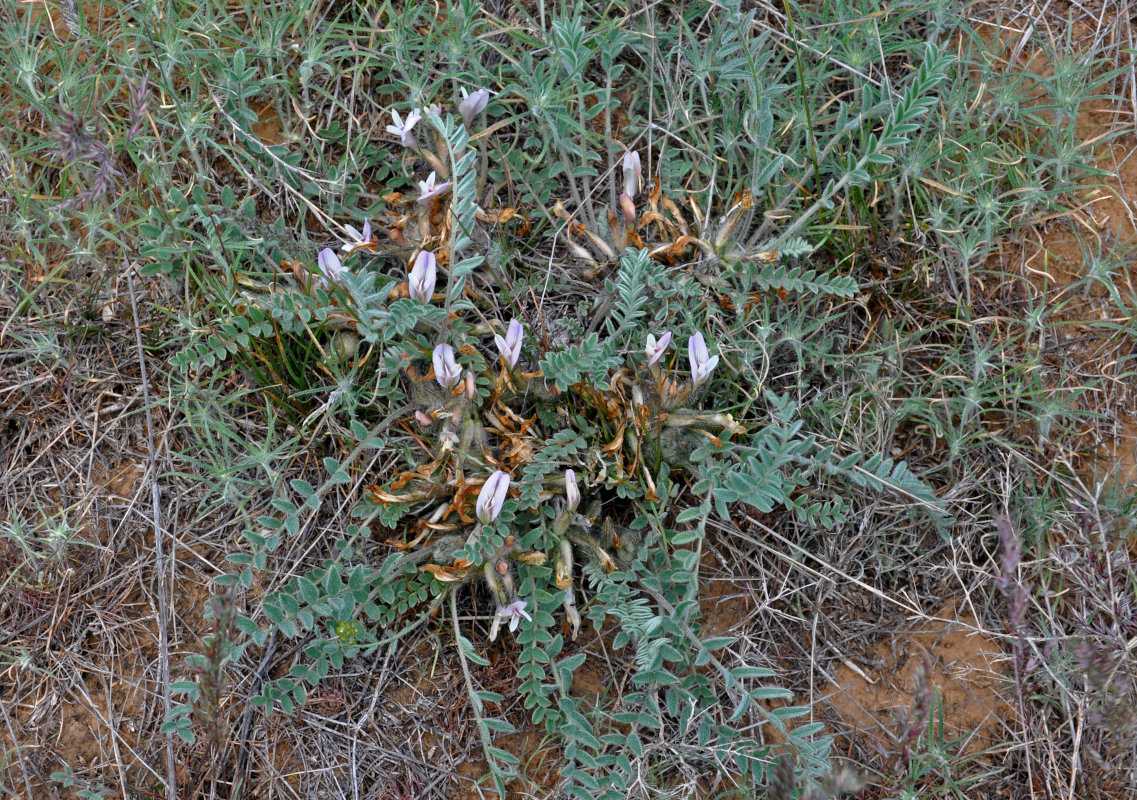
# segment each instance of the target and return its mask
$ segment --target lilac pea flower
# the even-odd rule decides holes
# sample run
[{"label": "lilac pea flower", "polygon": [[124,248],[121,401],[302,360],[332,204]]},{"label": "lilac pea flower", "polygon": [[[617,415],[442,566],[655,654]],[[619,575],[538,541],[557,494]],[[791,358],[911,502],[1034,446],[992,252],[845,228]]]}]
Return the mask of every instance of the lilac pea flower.
[{"label": "lilac pea flower", "polygon": [[488,524],[498,517],[507,498],[510,481],[510,475],[498,469],[487,480],[483,486],[477,499],[475,508],[477,517],[482,524]]},{"label": "lilac pea flower", "polygon": [[456,362],[453,348],[446,344],[440,344],[433,349],[432,360],[436,379],[443,389],[451,389],[461,378],[461,370]]},{"label": "lilac pea flower", "polygon": [[650,332],[647,336],[647,344],[645,351],[647,358],[647,366],[652,366],[659,360],[669,345],[672,337],[672,332],[669,330],[663,333],[658,340]]},{"label": "lilac pea flower", "polygon": [[570,512],[576,510],[580,503],[581,497],[574,470],[570,469],[566,469],[564,474],[566,494],[566,504]]},{"label": "lilac pea flower", "polygon": [[697,332],[688,340],[688,349],[693,385],[696,387],[706,381],[717,365],[719,357],[710,355],[703,336],[701,332]]},{"label": "lilac pea flower", "polygon": [[340,250],[349,253],[362,246],[370,244],[372,237],[372,228],[369,220],[365,220],[362,233],[350,225],[344,225],[345,229],[353,241],[342,245]]},{"label": "lilac pea flower", "polygon": [[429,304],[435,289],[437,278],[437,258],[432,252],[423,250],[419,252],[414,261],[414,265],[409,274],[408,284],[410,297],[425,304]]},{"label": "lilac pea flower", "polygon": [[515,367],[519,359],[524,332],[521,323],[515,319],[510,322],[505,338],[496,333],[494,337],[499,352],[511,369]]},{"label": "lilac pea flower", "polygon": [[432,171],[426,181],[418,181],[421,193],[418,202],[423,205],[429,205],[434,198],[443,194],[449,191],[451,185],[449,181],[437,183],[437,177],[436,172]]},{"label": "lilac pea flower", "polygon": [[391,114],[394,124],[386,127],[387,132],[399,137],[403,146],[407,148],[412,148],[416,147],[417,143],[411,129],[422,119],[419,109],[414,109],[409,113],[405,123],[397,110],[392,110]]},{"label": "lilac pea flower", "polygon": [[471,131],[475,118],[487,107],[489,96],[489,91],[483,88],[468,95],[465,87],[461,87],[463,99],[459,105],[459,110],[466,128]]},{"label": "lilac pea flower", "polygon": [[500,614],[503,620],[508,618],[510,620],[509,625],[510,632],[515,632],[520,622],[522,616],[528,621],[532,621],[532,617],[525,610],[527,602],[520,599],[514,599],[511,603],[500,610]]},{"label": "lilac pea flower", "polygon": [[324,248],[318,255],[318,268],[322,275],[321,284],[325,287],[331,282],[337,282],[345,270],[339,258],[334,251],[329,248]]},{"label": "lilac pea flower", "polygon": [[642,178],[641,160],[637,152],[629,150],[624,155],[622,161],[622,168],[624,183],[624,192],[630,198],[634,198],[638,191]]}]

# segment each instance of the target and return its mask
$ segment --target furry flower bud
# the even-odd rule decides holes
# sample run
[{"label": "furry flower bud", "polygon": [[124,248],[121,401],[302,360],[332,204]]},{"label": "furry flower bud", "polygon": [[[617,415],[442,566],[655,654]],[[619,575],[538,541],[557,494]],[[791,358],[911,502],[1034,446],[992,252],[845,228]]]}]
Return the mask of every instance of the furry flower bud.
[{"label": "furry flower bud", "polygon": [[629,198],[634,199],[639,189],[642,178],[641,160],[638,153],[630,150],[624,153],[622,161],[622,169],[624,184],[624,192]]},{"label": "furry flower bud", "polygon": [[570,512],[575,511],[579,505],[581,497],[574,470],[570,469],[564,470],[566,505]]}]

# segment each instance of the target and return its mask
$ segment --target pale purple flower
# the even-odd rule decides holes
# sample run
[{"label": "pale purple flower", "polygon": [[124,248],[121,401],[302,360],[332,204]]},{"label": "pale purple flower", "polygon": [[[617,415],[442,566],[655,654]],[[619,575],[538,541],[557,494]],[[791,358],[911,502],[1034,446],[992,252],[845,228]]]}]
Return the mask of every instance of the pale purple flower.
[{"label": "pale purple flower", "polygon": [[519,359],[524,332],[521,323],[515,319],[510,322],[505,338],[498,334],[494,335],[496,346],[510,368],[515,367]]},{"label": "pale purple flower", "polygon": [[416,147],[417,143],[411,129],[423,118],[419,109],[414,109],[409,113],[405,123],[398,111],[393,109],[391,113],[394,124],[386,127],[387,132],[399,137],[403,146],[408,148],[412,148]]},{"label": "pale purple flower", "polygon": [[451,185],[449,181],[440,183],[436,183],[437,179],[436,171],[432,171],[426,181],[418,181],[421,193],[418,202],[423,205],[429,205],[434,198],[443,194],[449,191]]},{"label": "pale purple flower", "polygon": [[419,252],[414,261],[414,265],[409,274],[408,284],[410,297],[428,305],[434,293],[437,277],[437,258],[432,252],[423,250]]},{"label": "pale purple flower", "polygon": [[647,344],[645,351],[647,358],[647,366],[652,366],[659,360],[669,345],[672,337],[672,332],[669,330],[663,333],[658,340],[650,332],[647,336]]},{"label": "pale purple flower", "polygon": [[575,511],[579,505],[581,497],[574,470],[570,469],[565,470],[564,474],[567,506],[570,511]]},{"label": "pale purple flower", "polygon": [[461,370],[456,362],[453,348],[447,344],[440,344],[433,349],[432,360],[436,379],[443,389],[451,389],[461,378]]},{"label": "pale purple flower", "polygon": [[334,251],[329,248],[324,248],[318,255],[318,268],[324,277],[321,280],[322,285],[326,287],[329,282],[336,282],[345,270],[339,258]]},{"label": "pale purple flower", "polygon": [[353,241],[341,245],[341,251],[349,253],[362,246],[370,243],[372,238],[372,228],[369,220],[365,220],[363,231],[361,232],[350,225],[344,225],[345,229]]},{"label": "pale purple flower", "polygon": [[688,349],[693,385],[696,387],[706,381],[717,365],[719,357],[710,355],[703,336],[701,332],[697,332],[688,340]]},{"label": "pale purple flower", "polygon": [[461,87],[463,99],[459,105],[459,111],[463,119],[465,126],[468,130],[472,130],[472,126],[475,119],[486,107],[490,96],[489,91],[483,88],[476,91],[468,95],[465,87]]},{"label": "pale purple flower", "polygon": [[510,475],[500,470],[496,470],[486,481],[481,490],[477,499],[475,508],[477,518],[484,524],[488,524],[497,518],[507,497],[510,483]]},{"label": "pale purple flower", "polygon": [[510,619],[509,628],[511,632],[515,632],[519,625],[522,616],[528,621],[532,621],[532,617],[525,610],[527,602],[516,597],[514,600],[498,612],[503,620]]},{"label": "pale purple flower", "polygon": [[624,183],[624,193],[633,199],[638,191],[642,178],[641,161],[638,153],[630,150],[625,152],[622,161],[622,168]]}]

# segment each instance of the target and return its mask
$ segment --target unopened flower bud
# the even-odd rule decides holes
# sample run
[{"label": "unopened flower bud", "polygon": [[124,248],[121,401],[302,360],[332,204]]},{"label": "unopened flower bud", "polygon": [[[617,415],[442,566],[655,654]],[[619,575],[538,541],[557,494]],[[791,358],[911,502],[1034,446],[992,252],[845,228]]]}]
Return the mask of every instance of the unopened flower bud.
[{"label": "unopened flower bud", "polygon": [[637,152],[629,150],[624,155],[622,161],[622,170],[624,182],[624,194],[633,199],[638,191],[642,177],[641,163],[640,158]]},{"label": "unopened flower bud", "polygon": [[483,567],[483,573],[487,584],[498,603],[499,607],[505,605],[508,600],[508,596],[503,588],[492,561],[486,561]]},{"label": "unopened flower bud", "polygon": [[502,587],[507,595],[512,596],[516,594],[514,580],[512,571],[504,560],[499,560],[497,567],[497,571],[500,576]]},{"label": "unopened flower bud", "polygon": [[571,543],[565,538],[560,538],[558,552],[554,562],[555,584],[560,589],[569,589],[572,585],[573,556]]},{"label": "unopened flower bud", "polygon": [[629,225],[633,222],[636,216],[636,210],[635,203],[631,196],[626,193],[622,193],[619,197],[619,204],[625,220],[625,223]]},{"label": "unopened flower bud", "polygon": [[573,565],[573,553],[572,544],[566,536],[559,541],[559,551],[561,560],[565,564],[567,569],[571,572]]},{"label": "unopened flower bud", "polygon": [[575,605],[575,600],[573,590],[570,585],[565,591],[563,606],[566,616],[566,620],[570,627],[572,640],[576,641],[581,624],[581,617]]},{"label": "unopened flower bud", "polygon": [[574,470],[566,468],[564,476],[565,480],[566,500],[567,507],[570,512],[574,512],[579,505],[581,497]]}]

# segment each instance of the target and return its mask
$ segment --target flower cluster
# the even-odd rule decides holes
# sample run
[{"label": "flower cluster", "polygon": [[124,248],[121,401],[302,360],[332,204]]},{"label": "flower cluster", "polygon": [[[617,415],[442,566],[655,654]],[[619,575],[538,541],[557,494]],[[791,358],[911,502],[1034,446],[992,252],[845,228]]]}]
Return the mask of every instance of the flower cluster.
[{"label": "flower cluster", "polygon": [[[387,126],[386,131],[399,139],[402,146],[419,154],[435,167],[426,180],[418,182],[420,191],[418,202],[425,207],[429,208],[433,201],[450,190],[451,182],[447,180],[439,180],[439,172],[445,172],[442,162],[435,154],[420,146],[413,132],[416,125],[424,118],[422,110],[415,108],[408,113],[405,121],[398,110],[392,109],[391,114],[393,124]],[[484,88],[469,92],[463,86],[462,90],[462,99],[458,107],[465,126],[469,130],[473,130],[475,120],[487,107],[491,92]],[[442,110],[437,106],[428,106],[426,112],[437,114]],[[359,238],[369,241],[366,229],[364,236]]]}]

